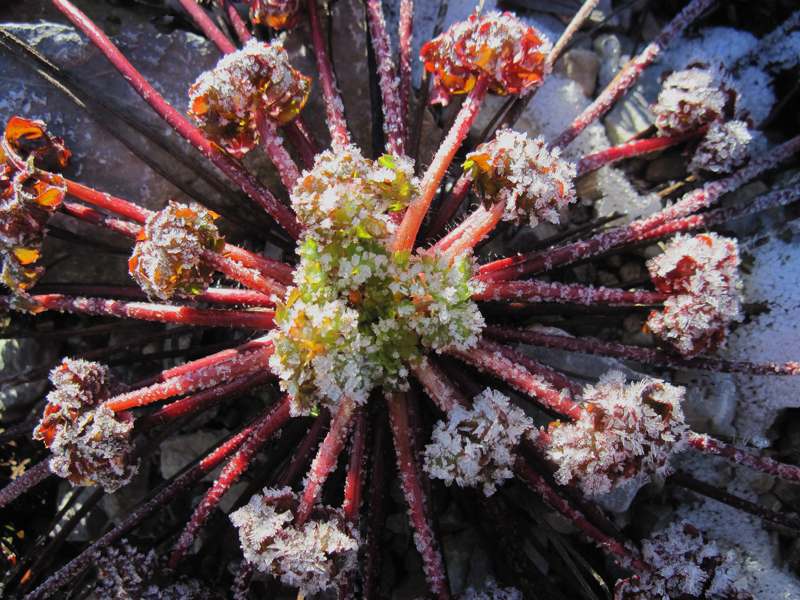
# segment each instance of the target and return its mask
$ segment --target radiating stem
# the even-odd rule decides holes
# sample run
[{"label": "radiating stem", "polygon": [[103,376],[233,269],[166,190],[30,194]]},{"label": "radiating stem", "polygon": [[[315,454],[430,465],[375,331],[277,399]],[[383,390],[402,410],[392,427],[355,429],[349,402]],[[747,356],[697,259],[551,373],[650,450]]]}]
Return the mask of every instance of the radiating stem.
[{"label": "radiating stem", "polygon": [[0,508],[5,506],[30,489],[47,478],[52,474],[49,468],[49,457],[40,462],[12,481],[0,491]]},{"label": "radiating stem", "polygon": [[232,259],[212,251],[204,250],[201,255],[203,262],[243,285],[268,297],[274,294],[281,300],[285,297],[287,290],[285,286],[270,278],[263,275],[255,269],[248,268]]},{"label": "radiating stem", "polygon": [[69,202],[63,202],[60,208],[62,212],[80,220],[116,233],[130,239],[135,240],[142,228],[137,224],[127,222],[112,218],[105,214],[85,206]]},{"label": "radiating stem", "polygon": [[408,126],[410,94],[412,36],[413,26],[414,0],[401,0],[400,9],[398,62],[398,75],[399,83],[398,88],[399,104],[401,112],[400,117],[404,128],[403,137],[404,148],[408,148],[409,136]]},{"label": "radiating stem", "polygon": [[188,12],[195,23],[203,32],[217,47],[223,54],[233,53],[236,49],[233,45],[206,13],[200,5],[193,0],[178,0],[181,6]]},{"label": "radiating stem", "polygon": [[389,450],[390,436],[388,419],[385,412],[377,416],[371,456],[371,475],[369,485],[369,495],[367,513],[367,529],[366,534],[362,592],[363,600],[377,600],[379,595],[382,570],[382,538],[386,512],[386,503],[385,499],[386,487],[389,481],[387,470],[387,458]]},{"label": "radiating stem", "polygon": [[345,487],[345,495],[342,507],[346,520],[358,530],[359,517],[362,501],[364,474],[365,450],[369,424],[367,411],[365,406],[361,406],[356,409],[355,422],[353,429]]},{"label": "radiating stem", "polygon": [[256,124],[262,144],[278,172],[284,185],[289,192],[293,190],[300,176],[298,169],[294,161],[282,144],[283,139],[279,137],[276,123],[262,112],[258,111],[256,114]]},{"label": "radiating stem", "polygon": [[599,3],[599,0],[586,0],[581,7],[576,13],[554,46],[550,54],[550,61],[552,65],[558,60],[566,47],[570,42],[575,34],[589,17]]},{"label": "radiating stem", "polygon": [[243,44],[250,40],[252,37],[244,22],[243,22],[231,0],[216,0],[226,14],[236,33],[241,43]]},{"label": "radiating stem", "polygon": [[743,465],[755,470],[780,478],[795,482],[800,482],[800,467],[776,461],[768,458],[756,456],[746,451],[728,445],[707,435],[690,432],[687,436],[690,446],[709,454],[722,457],[736,464]]},{"label": "radiating stem", "polygon": [[448,413],[457,405],[469,407],[471,403],[449,380],[442,370],[428,357],[423,356],[418,363],[410,363],[408,367],[411,372],[422,384],[427,394],[443,412]]},{"label": "radiating stem", "polygon": [[[140,299],[146,300],[147,296],[145,292],[136,286],[77,284],[40,284],[36,289],[44,295],[52,294],[88,297],[102,297],[106,299],[110,297],[118,297]],[[274,308],[275,304],[267,295],[255,291],[236,288],[208,288],[205,292],[192,297],[193,301],[221,305],[245,306],[267,308]]]},{"label": "radiating stem", "polygon": [[577,284],[550,283],[541,281],[516,281],[512,282],[488,282],[483,292],[473,295],[473,300],[512,300],[530,302],[547,302],[574,303],[588,305],[594,305],[601,304],[614,306],[644,304],[661,304],[669,298],[670,294],[637,290],[629,291],[617,289],[599,288]]},{"label": "radiating stem", "polygon": [[467,135],[472,124],[488,91],[488,80],[485,75],[480,75],[462,107],[454,124],[434,157],[419,186],[419,195],[408,208],[397,232],[394,247],[397,251],[412,250],[420,227],[438,187],[446,172],[456,152]]},{"label": "radiating stem", "polygon": [[497,202],[488,211],[482,204],[457,227],[427,251],[431,256],[438,256],[444,253],[451,256],[455,256],[466,250],[474,248],[500,221],[505,211],[505,206],[504,202]]},{"label": "radiating stem", "polygon": [[465,172],[459,178],[436,212],[430,225],[425,232],[426,239],[431,240],[438,237],[448,222],[456,213],[468,194],[473,183]]}]

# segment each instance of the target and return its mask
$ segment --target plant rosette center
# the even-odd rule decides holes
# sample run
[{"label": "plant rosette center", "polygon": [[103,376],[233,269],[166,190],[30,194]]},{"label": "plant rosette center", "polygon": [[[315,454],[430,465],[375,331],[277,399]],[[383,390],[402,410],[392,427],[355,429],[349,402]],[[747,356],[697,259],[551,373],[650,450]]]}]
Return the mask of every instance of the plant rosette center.
[{"label": "plant rosette center", "polygon": [[269,365],[282,379],[282,386],[293,398],[294,414],[312,414],[319,405],[337,406],[347,397],[362,405],[374,388],[381,386],[387,391],[397,391],[407,386],[408,365],[417,363],[428,350],[467,349],[475,345],[485,322],[471,298],[483,285],[472,280],[476,270],[470,252],[451,257],[392,251],[391,245],[396,227],[392,214],[402,210],[417,193],[411,159],[385,156],[375,162],[365,159],[354,146],[343,151],[321,153],[313,169],[305,173],[292,193],[292,203],[302,223],[307,227],[299,243],[300,263],[295,274],[295,286],[276,310],[277,329],[271,334],[276,350]]}]

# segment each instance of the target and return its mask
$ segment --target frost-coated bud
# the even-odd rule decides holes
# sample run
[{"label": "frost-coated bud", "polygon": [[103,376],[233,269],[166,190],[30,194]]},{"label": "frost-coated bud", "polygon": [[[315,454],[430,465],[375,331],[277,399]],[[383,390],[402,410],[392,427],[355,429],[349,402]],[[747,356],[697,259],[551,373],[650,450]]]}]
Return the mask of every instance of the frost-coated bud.
[{"label": "frost-coated bud", "polygon": [[724,341],[730,322],[741,320],[739,293],[741,284],[737,269],[740,264],[737,241],[711,233],[697,236],[676,236],[668,246],[663,254],[649,261],[648,267],[655,286],[659,291],[677,294],[665,302],[664,311],[651,313],[646,325],[646,330],[652,333],[659,344],[672,348],[683,355],[691,357],[699,353],[713,354]]},{"label": "frost-coated bud", "polygon": [[468,588],[459,596],[459,600],[523,600],[523,596],[521,592],[515,588],[511,587],[502,587],[490,576],[485,582],[484,590],[477,591],[472,588]]},{"label": "frost-coated bud", "polygon": [[425,68],[434,75],[434,91],[431,102],[448,103],[451,95],[469,92],[474,86],[479,76],[483,75],[488,78],[490,91],[500,94],[523,94],[542,82],[551,69],[549,58],[551,45],[542,33],[524,24],[511,13],[491,12],[483,16],[472,15],[468,20],[454,24],[445,32],[422,47],[421,53]]},{"label": "frost-coated bud", "polygon": [[133,427],[133,419],[129,412],[115,413],[102,404],[110,397],[114,382],[106,367],[97,363],[80,360],[65,359],[62,365],[50,371],[50,380],[56,388],[47,395],[48,403],[39,424],[33,433],[34,439],[41,439],[53,454],[49,464],[52,472],[71,481],[73,485],[84,486],[101,485],[107,492],[111,492],[128,483],[137,470],[138,464],[131,464],[129,457],[134,445],[130,442],[130,434]]},{"label": "frost-coated bud", "polygon": [[621,372],[611,371],[602,377],[596,387],[588,386],[584,393],[584,411],[576,423],[552,423],[548,430],[550,440],[547,450],[548,457],[560,466],[554,477],[562,485],[576,480],[584,492],[590,494],[605,494],[617,487],[648,480],[650,474],[664,476],[672,472],[668,462],[672,453],[682,450],[688,445],[684,435],[687,430],[680,404],[686,389],[650,378],[625,386],[625,377]]},{"label": "frost-coated bud", "polygon": [[700,142],[689,165],[689,170],[700,177],[706,178],[710,175],[721,175],[729,173],[745,164],[750,157],[750,144],[753,138],[745,121],[736,120],[723,123],[715,122],[711,124],[706,134]]},{"label": "frost-coated bud", "polygon": [[279,490],[265,489],[263,495],[254,495],[248,504],[230,515],[231,521],[239,530],[240,542],[246,559],[259,570],[279,578],[285,585],[299,588],[300,594],[307,596],[338,585],[346,579],[348,573],[357,567],[358,535],[346,522],[341,510],[319,505],[315,506],[308,521],[299,527],[293,524],[299,501],[288,486]]},{"label": "frost-coated bud", "polygon": [[526,222],[533,227],[540,221],[559,222],[559,211],[577,199],[573,182],[576,174],[575,165],[560,158],[560,149],[549,151],[542,136],[530,141],[525,133],[518,133],[507,129],[498,132],[496,138],[477,147],[475,151],[467,155],[464,168],[474,182],[475,190],[487,209],[492,205],[502,202],[506,207],[502,219],[517,223]]},{"label": "frost-coated bud", "polygon": [[189,297],[204,292],[210,284],[214,269],[200,261],[203,251],[221,252],[225,244],[213,222],[219,216],[195,203],[188,206],[170,201],[165,208],[148,219],[139,236],[128,266],[132,276],[149,297],[167,300],[173,297]]},{"label": "frost-coated bud", "polygon": [[295,27],[298,23],[301,16],[299,0],[249,0],[249,4],[252,5],[254,21],[278,30],[290,29]]},{"label": "frost-coated bud", "polygon": [[280,45],[268,45],[252,39],[240,50],[224,56],[213,70],[202,73],[189,91],[190,99],[188,113],[207,138],[223,146],[235,155],[240,156],[254,147],[256,139],[255,115],[258,111],[281,124],[292,121],[304,106],[310,89],[311,79],[304,76],[290,66],[287,53]]},{"label": "frost-coated bud", "polygon": [[698,530],[687,522],[673,524],[650,539],[643,541],[643,560],[651,569],[634,578],[618,581],[615,587],[615,598],[622,600],[653,600],[657,599],[706,600],[752,600],[752,596],[738,581],[738,570],[733,552],[722,555],[718,550],[714,541],[708,542]]},{"label": "frost-coated bud", "polygon": [[434,428],[431,444],[427,445],[424,454],[424,469],[433,477],[444,480],[448,486],[454,482],[463,487],[481,486],[488,497],[495,492],[495,486],[514,476],[511,468],[515,459],[515,451],[523,435],[534,428],[533,423],[522,410],[510,404],[508,398],[499,392],[491,389],[487,389],[474,399],[472,409],[468,410],[461,406],[455,406],[448,415],[447,423],[439,421]]}]

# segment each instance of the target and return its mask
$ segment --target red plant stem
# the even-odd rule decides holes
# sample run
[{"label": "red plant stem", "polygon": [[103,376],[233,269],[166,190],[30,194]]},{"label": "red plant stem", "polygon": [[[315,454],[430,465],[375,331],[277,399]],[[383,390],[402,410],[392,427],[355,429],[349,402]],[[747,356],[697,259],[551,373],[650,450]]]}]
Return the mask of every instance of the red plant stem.
[{"label": "red plant stem", "polygon": [[377,600],[379,596],[382,568],[382,536],[386,513],[386,504],[385,500],[386,488],[389,479],[387,471],[387,458],[389,450],[390,436],[388,418],[384,413],[378,416],[374,434],[371,458],[371,472],[367,513],[367,528],[366,532],[362,596],[364,600]]},{"label": "red plant stem", "polygon": [[252,36],[236,9],[231,0],[217,0],[232,25],[235,32],[241,43],[243,44],[250,40]]},{"label": "red plant stem", "polygon": [[560,514],[607,552],[613,555],[640,572],[646,572],[650,570],[644,562],[629,549],[619,542],[604,533],[588,521],[584,515],[576,509],[564,498],[539,474],[520,457],[516,458],[513,469],[517,476],[536,493],[540,496],[545,503]]},{"label": "red plant stem", "polygon": [[226,153],[205,139],[198,129],[191,125],[180,113],[170,106],[138,72],[94,23],[67,0],[52,0],[53,4],[58,8],[97,46],[140,96],[180,135],[212,162],[256,201],[289,233],[296,238],[300,235],[302,228],[291,211],[279,202],[271,193],[236,161]]},{"label": "red plant stem", "polygon": [[648,217],[635,221],[628,225],[616,228],[588,239],[568,244],[557,249],[534,253],[494,262],[483,266],[479,278],[484,281],[503,281],[537,273],[567,265],[579,259],[584,259],[636,240],[643,234],[669,222],[689,215],[716,202],[722,194],[737,189],[745,183],[788,158],[800,149],[800,135],[777,147],[726,178],[708,184],[702,189],[689,193],[673,205]]},{"label": "red plant stem", "polygon": [[50,476],[52,473],[49,468],[49,457],[40,462],[4,487],[0,492],[0,508],[5,506],[30,489]]},{"label": "red plant stem", "polygon": [[414,542],[423,559],[424,569],[429,588],[436,598],[443,600],[451,599],[451,594],[444,563],[427,508],[427,503],[420,478],[420,472],[412,445],[412,435],[408,420],[407,397],[403,392],[395,394],[387,394],[387,399],[397,461],[404,495],[409,505],[409,520],[415,532]]},{"label": "red plant stem", "polygon": [[669,136],[662,136],[646,139],[639,139],[624,143],[586,156],[578,162],[576,170],[576,177],[581,177],[605,165],[670,147],[705,134],[709,126],[704,126],[683,135]]},{"label": "red plant stem", "polygon": [[283,127],[283,131],[292,145],[299,154],[305,169],[312,169],[314,164],[316,154],[318,153],[318,149],[316,152],[309,141],[309,139],[304,132],[298,125],[298,118]]},{"label": "red plant stem", "polygon": [[357,404],[350,398],[346,396],[339,406],[329,431],[322,444],[311,466],[303,493],[296,513],[295,523],[298,527],[303,525],[310,516],[315,503],[328,476],[334,469],[340,453],[344,447],[350,430],[354,423]]},{"label": "red plant stem", "polygon": [[182,7],[188,12],[195,23],[203,32],[217,47],[223,54],[228,54],[237,50],[220,29],[216,25],[201,7],[193,0],[178,0]]},{"label": "red plant stem", "polygon": [[697,370],[724,373],[742,373],[752,375],[780,375],[793,376],[800,375],[800,362],[762,364],[705,358],[687,358],[663,351],[550,334],[497,326],[486,326],[482,334],[492,338],[510,342],[518,342],[535,346],[638,361],[642,363],[691,370]]},{"label": "red plant stem", "polygon": [[577,420],[582,413],[583,409],[571,400],[568,393],[561,392],[548,383],[541,377],[533,375],[498,352],[494,352],[479,346],[468,351],[448,350],[448,354],[455,356],[485,372],[501,379],[532,398],[544,407]]},{"label": "red plant stem", "polygon": [[285,472],[280,479],[276,488],[282,488],[288,486],[293,486],[305,472],[305,468],[310,461],[312,453],[319,445],[330,423],[330,412],[327,408],[323,408],[310,429],[295,452],[293,457]]},{"label": "red plant stem", "polygon": [[285,285],[293,285],[294,268],[287,264],[282,262],[273,260],[229,244],[226,244],[223,250],[223,254],[240,263],[245,267],[259,270],[262,274],[271,278]]},{"label": "red plant stem", "polygon": [[549,57],[551,65],[555,63],[558,59],[575,34],[589,17],[599,3],[599,0],[586,0],[581,7],[576,13],[559,39],[553,47]]},{"label": "red plant stem", "polygon": [[174,545],[168,564],[169,569],[175,570],[193,543],[197,533],[205,524],[223,497],[249,467],[256,455],[267,443],[291,418],[291,404],[287,395],[263,411],[257,427],[223,469],[220,475],[197,506],[184,530]]},{"label": "red plant stem", "polygon": [[212,356],[226,355],[224,359],[219,359],[208,365],[208,357],[183,366],[194,365],[193,369],[184,371],[181,375],[170,378],[165,381],[118,395],[106,401],[104,405],[115,412],[126,410],[196,390],[205,389],[239,376],[257,373],[267,369],[268,360],[275,350],[271,342],[261,342],[260,347],[248,344],[246,351],[241,347],[238,352],[225,351]]},{"label": "red plant stem", "polygon": [[137,510],[111,531],[105,535],[62,568],[25,598],[27,600],[42,600],[51,596],[75,577],[92,564],[100,550],[120,540],[143,521],[172,501],[180,494],[207,475],[236,450],[258,426],[262,417],[247,425],[210,453],[197,464],[167,487],[154,498]]},{"label": "red plant stem", "polygon": [[[146,293],[137,286],[100,285],[84,284],[42,284],[36,288],[43,294],[51,294],[81,296],[120,297],[142,299],[147,299]],[[206,303],[226,305],[244,305],[253,307],[272,308],[274,304],[270,297],[255,291],[232,288],[210,288],[205,292],[192,297],[194,301]]]},{"label": "red plant stem", "polygon": [[491,230],[499,223],[505,211],[505,203],[499,202],[487,210],[482,204],[457,227],[427,251],[429,255],[436,256],[445,253],[451,256],[455,256],[467,250],[471,249],[479,242],[486,237]]},{"label": "red plant stem", "polygon": [[459,178],[447,196],[434,216],[432,221],[426,232],[426,238],[430,240],[438,237],[450,219],[454,216],[469,192],[472,182],[465,172]]},{"label": "red plant stem", "polygon": [[[103,208],[118,215],[132,219],[138,223],[142,224],[154,214],[152,211],[145,209],[127,201],[114,197],[109,194],[103,193],[69,180],[64,180],[66,185],[67,193],[79,199],[98,207]],[[45,172],[41,172],[42,176],[37,171],[37,177],[50,182],[53,182],[53,176],[48,177],[44,177]]]},{"label": "red plant stem", "polygon": [[462,107],[454,123],[441,146],[440,146],[420,184],[418,197],[411,202],[397,231],[394,246],[395,251],[412,250],[419,229],[439,185],[454,156],[462,142],[466,137],[488,91],[488,80],[484,75],[480,75]]},{"label": "red plant stem", "polygon": [[617,289],[599,288],[577,284],[548,283],[541,281],[515,281],[513,282],[490,282],[486,284],[485,290],[473,296],[473,300],[512,300],[530,302],[546,302],[575,303],[587,305],[595,305],[599,304],[615,306],[643,304],[661,304],[669,298],[670,294],[638,290],[630,291]]},{"label": "red plant stem", "polygon": [[428,357],[422,357],[419,363],[407,365],[409,369],[414,376],[423,386],[428,395],[442,412],[448,413],[457,405],[469,407],[471,403],[449,380],[440,367],[432,362]]},{"label": "red plant stem", "polygon": [[98,226],[131,239],[136,239],[141,228],[138,224],[131,223],[112,218],[98,211],[82,205],[68,202],[63,202],[60,208],[61,211],[73,217],[96,226]]},{"label": "red plant stem", "polygon": [[[274,311],[252,311],[196,308],[89,298],[75,298],[53,294],[32,296],[47,310],[135,319],[159,322],[218,327],[244,327],[258,329],[272,329],[274,325]],[[0,308],[8,308],[8,301],[6,297],[0,297]]]},{"label": "red plant stem", "polygon": [[[233,588],[233,600],[248,600],[251,583],[256,570],[255,565],[246,560],[242,560],[235,578]],[[273,577],[269,584],[275,581]],[[269,595],[265,595],[264,598],[269,598]]]},{"label": "red plant stem", "polygon": [[359,514],[361,509],[364,477],[364,468],[366,444],[369,423],[367,411],[365,406],[359,406],[356,410],[355,422],[353,429],[345,487],[344,501],[342,507],[346,520],[357,529],[359,522]]},{"label": "red plant stem", "polygon": [[265,371],[248,376],[241,376],[216,386],[182,398],[149,414],[137,418],[135,422],[135,430],[138,432],[147,430],[165,423],[209,408],[223,401],[240,396],[252,390],[256,389],[277,378],[269,372]]},{"label": "red plant stem", "polygon": [[400,117],[403,128],[403,147],[407,149],[409,132],[408,121],[408,111],[410,96],[411,62],[414,0],[401,0],[400,9],[398,62],[398,100],[401,112]]},{"label": "red plant stem", "polygon": [[315,0],[307,0],[307,7],[312,37],[312,41],[326,108],[327,121],[332,141],[332,145],[335,151],[340,151],[350,144],[350,138],[345,119],[341,96],[326,45],[322,35],[321,24]]},{"label": "red plant stem", "polygon": [[382,9],[381,0],[366,0],[367,14],[373,48],[378,67],[378,72],[384,111],[384,131],[387,137],[387,147],[388,153],[394,156],[403,156],[405,152],[406,120],[403,113],[407,105],[401,103],[395,66],[391,56],[391,47]]},{"label": "red plant stem", "polygon": [[733,507],[738,510],[743,511],[780,526],[794,531],[795,535],[800,534],[800,520],[794,518],[782,513],[778,513],[763,506],[746,500],[717,487],[695,478],[683,472],[679,471],[669,476],[668,481]]},{"label": "red plant stem", "polygon": [[712,4],[714,0],[694,0],[682,10],[642,52],[628,63],[596,100],[581,113],[566,130],[550,143],[550,148],[558,147],[563,149],[571,143],[585,128],[607,112],[616,101],[629,89],[633,86],[641,75],[657,58],[672,39],[680,35],[684,29]]},{"label": "red plant stem", "polygon": [[293,190],[300,176],[297,166],[292,158],[282,144],[283,139],[279,137],[276,123],[260,111],[256,113],[256,125],[263,145],[271,160],[277,169],[283,183],[289,192]]},{"label": "red plant stem", "polygon": [[737,464],[746,466],[754,470],[795,482],[800,482],[800,467],[779,462],[768,458],[756,456],[703,434],[688,432],[687,438],[692,447],[712,455],[719,456]]},{"label": "red plant stem", "polygon": [[232,259],[212,251],[204,250],[201,255],[203,262],[223,273],[228,277],[244,285],[253,290],[269,296],[275,295],[282,300],[285,296],[287,291],[285,286],[253,269],[248,268]]}]

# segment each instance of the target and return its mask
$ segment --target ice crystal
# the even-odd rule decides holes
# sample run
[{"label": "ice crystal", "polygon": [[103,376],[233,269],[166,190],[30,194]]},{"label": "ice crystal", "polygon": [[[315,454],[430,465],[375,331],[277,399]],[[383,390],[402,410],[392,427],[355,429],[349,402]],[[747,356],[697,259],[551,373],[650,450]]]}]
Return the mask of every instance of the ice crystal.
[{"label": "ice crystal", "polygon": [[300,6],[300,0],[250,0],[248,1],[253,11],[253,18],[254,22],[263,24],[274,29],[291,29],[297,25],[301,17]]},{"label": "ice crystal", "polygon": [[485,590],[477,591],[472,588],[468,588],[459,596],[459,600],[523,600],[523,596],[521,592],[515,588],[511,587],[504,587],[499,585],[493,578],[489,577],[485,583]]},{"label": "ice crystal", "polygon": [[574,165],[561,159],[559,149],[548,150],[542,136],[529,141],[527,135],[507,129],[498,132],[495,139],[478,146],[474,152],[468,154],[464,167],[474,182],[475,190],[487,209],[492,205],[502,202],[507,206],[502,219],[517,222],[528,222],[533,227],[541,220],[559,224],[559,211],[576,199],[573,181],[576,173]]},{"label": "ice crystal", "polygon": [[524,94],[543,81],[551,69],[548,56],[552,46],[539,31],[526,25],[510,13],[491,12],[483,16],[472,15],[468,20],[454,24],[445,32],[423,46],[421,52],[425,68],[433,74],[435,88],[432,100],[447,103],[451,95],[469,92],[481,74],[488,79],[490,91],[500,94]]},{"label": "ice crystal", "polygon": [[97,558],[98,579],[94,594],[97,600],[210,600],[220,598],[197,581],[182,577],[176,579],[174,575],[164,573],[164,566],[153,550],[145,555],[123,540],[119,547],[108,547]]},{"label": "ice crystal", "polygon": [[53,454],[49,464],[51,471],[77,485],[83,486],[100,485],[109,493],[128,483],[137,470],[137,465],[130,462],[129,456],[134,447],[129,438],[134,421],[128,412],[115,413],[101,403],[110,397],[114,382],[106,366],[82,360],[65,359],[62,365],[50,371],[50,380],[56,388],[47,395],[48,403],[39,424],[33,433],[33,438],[42,440]]},{"label": "ice crystal", "polygon": [[487,389],[473,400],[473,408],[469,410],[458,405],[447,415],[447,422],[439,421],[433,430],[432,441],[425,449],[424,468],[432,477],[443,479],[448,486],[454,482],[462,487],[481,486],[488,497],[495,492],[495,486],[514,476],[511,467],[515,459],[515,450],[524,434],[534,428],[533,423],[522,410],[510,404],[508,398],[499,392],[491,389]]},{"label": "ice crystal", "polygon": [[238,529],[245,558],[259,570],[280,578],[285,585],[299,588],[301,595],[310,595],[337,585],[357,566],[358,536],[347,524],[341,510],[319,505],[315,506],[308,521],[300,526],[294,524],[295,512],[300,502],[288,486],[279,490],[265,489],[263,495],[254,495],[247,505],[231,514],[230,519]]},{"label": "ice crystal", "polygon": [[717,175],[726,174],[743,165],[749,159],[751,144],[753,138],[745,121],[734,120],[723,123],[715,122],[710,125],[708,131],[701,141],[696,150],[689,165],[689,170],[698,175],[703,176],[710,174]]},{"label": "ice crystal", "polygon": [[729,323],[741,319],[739,294],[741,286],[737,268],[740,263],[737,241],[712,233],[696,236],[676,236],[668,246],[663,254],[651,260],[647,265],[657,290],[677,294],[666,301],[663,312],[652,312],[647,322],[647,328],[660,344],[671,347],[687,357],[702,353],[713,354],[724,341]]},{"label": "ice crystal", "polygon": [[356,148],[350,147],[336,153],[326,152],[319,156],[313,170],[305,173],[292,194],[293,206],[306,229],[298,247],[301,260],[295,274],[295,286],[276,310],[277,329],[272,335],[276,350],[270,361],[271,369],[282,378],[282,387],[294,398],[293,413],[305,414],[317,403],[337,405],[345,396],[364,404],[373,388],[379,385],[391,390],[405,387],[406,363],[419,360],[422,346],[439,351],[449,347],[466,349],[474,345],[484,322],[471,297],[482,286],[472,281],[475,266],[470,254],[438,258],[423,253],[395,252],[389,247],[396,226],[388,213],[402,209],[417,190],[410,161],[386,156],[374,162],[364,159]]},{"label": "ice crystal", "polygon": [[129,263],[130,273],[143,290],[152,298],[167,300],[173,297],[189,297],[203,292],[209,285],[214,269],[201,261],[203,251],[222,252],[224,241],[213,222],[218,216],[197,204],[185,205],[170,201],[165,208],[148,219],[139,236]]},{"label": "ice crystal", "polygon": [[683,434],[688,430],[680,406],[685,390],[656,379],[646,378],[639,382],[626,385],[624,375],[618,371],[611,371],[604,376],[596,386],[588,386],[584,392],[584,411],[576,423],[552,423],[548,430],[550,440],[547,450],[549,458],[558,464],[559,468],[555,475],[557,481],[564,485],[576,479],[584,492],[592,494],[605,494],[617,487],[647,480],[650,474],[668,475],[671,471],[668,461],[672,453],[684,449],[687,445]]},{"label": "ice crystal", "polygon": [[687,522],[679,524],[673,523],[665,530],[658,533],[650,540],[643,541],[643,560],[652,569],[629,580],[617,582],[615,598],[623,600],[687,600],[692,599],[715,600],[752,600],[752,595],[737,582],[738,571],[733,553],[721,554],[713,541],[708,543],[699,531]]},{"label": "ice crystal", "polygon": [[295,118],[306,102],[311,80],[289,66],[287,52],[279,44],[268,45],[252,39],[240,50],[224,56],[213,70],[201,74],[190,90],[189,114],[208,138],[224,146],[235,155],[242,155],[254,146],[256,138],[256,114],[261,113],[280,123],[286,123]]}]

